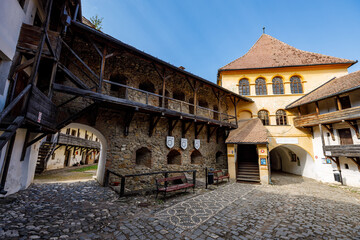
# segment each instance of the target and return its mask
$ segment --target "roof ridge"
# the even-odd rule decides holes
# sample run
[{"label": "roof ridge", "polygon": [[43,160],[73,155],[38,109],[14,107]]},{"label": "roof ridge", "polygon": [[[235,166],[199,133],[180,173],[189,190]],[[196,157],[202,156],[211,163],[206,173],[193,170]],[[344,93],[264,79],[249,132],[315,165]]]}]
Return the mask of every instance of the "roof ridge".
[{"label": "roof ridge", "polygon": [[[236,59],[220,68],[220,69],[225,67],[238,60],[239,59],[240,59],[246,56],[251,50],[258,42],[262,37],[264,35],[268,35],[264,33],[258,38],[258,39],[246,53],[242,56]],[[269,34],[268,36],[270,36]]]},{"label": "roof ridge", "polygon": [[358,61],[326,55],[321,53],[308,51],[299,49],[272,36],[267,34],[263,33],[246,53],[242,56],[232,61],[219,69],[219,71],[225,70],[248,69],[255,69],[280,67],[299,66],[323,65],[330,64],[343,64],[347,63],[352,65]]}]

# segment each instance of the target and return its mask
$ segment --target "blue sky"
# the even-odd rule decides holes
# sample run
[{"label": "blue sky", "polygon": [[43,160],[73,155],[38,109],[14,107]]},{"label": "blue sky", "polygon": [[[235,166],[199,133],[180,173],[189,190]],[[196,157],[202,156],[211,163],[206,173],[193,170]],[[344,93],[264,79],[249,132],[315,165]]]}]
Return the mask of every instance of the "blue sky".
[{"label": "blue sky", "polygon": [[[186,70],[211,81],[216,82],[217,69],[221,67],[246,53],[262,34],[262,27],[266,27],[266,33],[282,41],[299,49],[352,60],[360,60],[360,0],[354,0],[225,0],[86,0],[82,0],[83,15],[88,18],[97,14],[104,18],[102,31],[124,42],[176,66],[184,66]],[[360,69],[360,62],[348,69],[350,73]]]}]

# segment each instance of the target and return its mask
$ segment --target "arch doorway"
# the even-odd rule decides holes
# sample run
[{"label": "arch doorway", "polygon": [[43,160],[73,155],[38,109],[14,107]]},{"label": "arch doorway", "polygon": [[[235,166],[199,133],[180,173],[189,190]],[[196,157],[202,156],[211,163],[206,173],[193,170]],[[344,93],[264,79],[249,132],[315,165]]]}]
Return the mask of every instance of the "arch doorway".
[{"label": "arch doorway", "polygon": [[39,154],[37,160],[36,172],[42,174],[35,176],[35,181],[45,182],[47,181],[78,180],[88,180],[95,176],[97,180],[101,185],[103,182],[105,169],[107,144],[106,139],[100,131],[88,125],[77,123],[72,123],[60,130],[59,134],[50,135],[42,140],[39,150]]},{"label": "arch doorway", "polygon": [[285,144],[286,145],[281,145],[274,148],[270,151],[270,161],[271,171],[278,171],[304,176],[313,178],[315,177],[314,168],[314,161],[311,155],[305,150],[299,146],[295,145]]}]

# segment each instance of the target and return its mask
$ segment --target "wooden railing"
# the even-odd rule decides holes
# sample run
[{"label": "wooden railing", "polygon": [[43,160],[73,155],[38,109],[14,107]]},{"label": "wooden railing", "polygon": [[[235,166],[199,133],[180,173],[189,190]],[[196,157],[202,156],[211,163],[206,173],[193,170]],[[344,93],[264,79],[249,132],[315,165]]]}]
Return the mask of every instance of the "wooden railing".
[{"label": "wooden railing", "polygon": [[[229,115],[228,114],[211,109],[207,108],[180,100],[164,96],[165,101],[165,108],[183,113],[190,114],[194,116],[199,116],[204,117],[210,119],[217,120],[221,122],[231,122],[231,120],[235,120],[235,116]],[[125,99],[150,105],[158,107],[162,107],[161,104],[163,96],[158,94],[146,91],[139,89],[126,85],[114,82],[107,80],[103,80],[104,83],[120,87],[124,89],[124,93],[122,97]]]},{"label": "wooden railing", "polygon": [[75,146],[93,148],[100,149],[100,143],[95,141],[93,141],[78,137],[60,133],[62,134],[59,134],[58,144],[62,145]]},{"label": "wooden railing", "polygon": [[360,119],[360,107],[351,107],[353,108],[349,108],[341,110],[323,114],[317,115],[319,114],[309,114],[294,118],[294,126],[297,127],[306,127],[315,126],[319,124],[326,124],[340,122],[343,120],[347,120]]},{"label": "wooden railing", "polygon": [[359,157],[360,155],[360,145],[327,145],[329,146],[324,146],[325,155],[327,156],[338,157]]}]

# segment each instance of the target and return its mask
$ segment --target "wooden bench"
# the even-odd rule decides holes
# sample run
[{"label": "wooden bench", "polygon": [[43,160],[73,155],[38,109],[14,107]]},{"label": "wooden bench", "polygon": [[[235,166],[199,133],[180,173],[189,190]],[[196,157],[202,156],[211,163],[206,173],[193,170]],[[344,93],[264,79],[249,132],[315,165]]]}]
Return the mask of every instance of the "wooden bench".
[{"label": "wooden bench", "polygon": [[[156,179],[156,186],[157,190],[156,197],[157,199],[159,191],[164,193],[164,198],[166,197],[166,193],[169,192],[171,192],[183,189],[191,188],[192,186],[194,192],[195,190],[195,184],[186,182],[188,181],[185,175],[181,175],[181,176],[170,177],[166,178]],[[170,186],[169,184],[170,182]]]},{"label": "wooden bench", "polygon": [[216,171],[211,171],[209,172],[214,174],[214,181],[215,183],[215,180],[218,185],[219,181],[224,181],[222,180],[227,179],[229,182],[229,174],[224,175],[223,171],[221,170],[214,170]]}]

